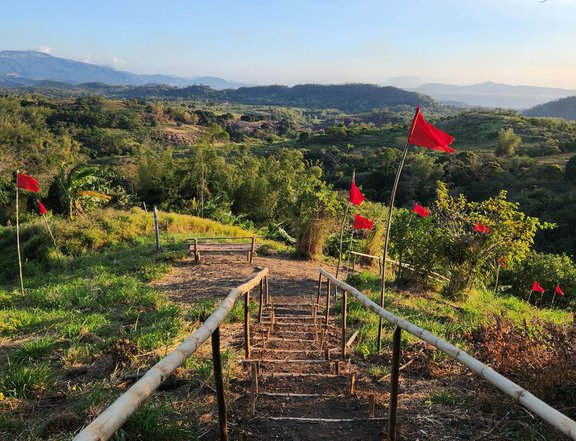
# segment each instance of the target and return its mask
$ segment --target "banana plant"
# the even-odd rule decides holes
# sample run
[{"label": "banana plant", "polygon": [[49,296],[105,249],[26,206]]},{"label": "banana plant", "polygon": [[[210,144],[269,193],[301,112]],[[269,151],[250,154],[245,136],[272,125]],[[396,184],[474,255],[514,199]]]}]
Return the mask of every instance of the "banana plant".
[{"label": "banana plant", "polygon": [[83,204],[89,203],[96,204],[110,200],[111,196],[104,194],[110,191],[109,183],[99,175],[100,167],[82,165],[71,169],[67,174],[62,166],[58,180],[61,188],[66,197],[68,206],[68,213],[71,218],[76,214],[84,215],[84,211]]}]

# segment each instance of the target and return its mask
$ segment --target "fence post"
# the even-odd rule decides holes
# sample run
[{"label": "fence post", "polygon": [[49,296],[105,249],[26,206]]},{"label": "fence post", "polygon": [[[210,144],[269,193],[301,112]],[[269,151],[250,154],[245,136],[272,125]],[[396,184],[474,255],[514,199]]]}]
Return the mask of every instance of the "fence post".
[{"label": "fence post", "polygon": [[154,224],[155,232],[156,246],[156,250],[160,250],[159,232],[158,215],[157,207],[155,205],[153,208]]},{"label": "fence post", "polygon": [[317,293],[316,305],[319,306],[320,299],[321,293],[322,275],[321,273],[319,276],[318,282]]},{"label": "fence post", "polygon": [[251,264],[253,260],[253,256],[255,251],[255,239],[254,235],[251,239],[251,249],[249,255],[249,261]]},{"label": "fence post", "polygon": [[220,441],[227,441],[228,439],[226,407],[223,381],[220,348],[220,330],[218,326],[211,335],[212,349],[212,354],[214,375],[217,399],[220,434]]},{"label": "fence post", "polygon": [[268,276],[265,276],[264,280],[265,280],[266,301],[266,305],[268,305],[270,304],[270,300],[269,287]]},{"label": "fence post", "polygon": [[329,321],[329,315],[331,288],[331,283],[329,279],[327,279],[327,284],[326,303],[325,321],[325,325],[327,326]]},{"label": "fence post", "polygon": [[396,326],[393,333],[392,344],[392,355],[391,376],[390,380],[391,386],[389,408],[388,431],[387,441],[396,441],[396,422],[398,401],[399,383],[400,346],[401,344],[401,327]]},{"label": "fence post", "polygon": [[250,291],[245,292],[244,311],[244,328],[245,350],[245,359],[251,359],[250,334],[249,308],[250,296]]},{"label": "fence post", "polygon": [[347,291],[343,289],[342,294],[342,324],[341,347],[341,352],[342,360],[346,358],[346,343],[347,311]]},{"label": "fence post", "polygon": [[258,323],[261,323],[262,319],[263,312],[264,294],[264,283],[263,278],[260,282],[259,287],[260,291],[259,296],[259,306]]}]

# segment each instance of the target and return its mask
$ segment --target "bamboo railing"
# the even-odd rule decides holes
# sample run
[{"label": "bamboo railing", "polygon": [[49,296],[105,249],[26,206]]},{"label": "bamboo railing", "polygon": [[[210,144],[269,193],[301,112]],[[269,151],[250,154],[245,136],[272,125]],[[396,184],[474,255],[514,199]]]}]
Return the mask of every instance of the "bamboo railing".
[{"label": "bamboo railing", "polygon": [[250,291],[260,285],[260,319],[263,299],[269,299],[268,286],[268,268],[263,268],[251,280],[231,290],[214,313],[193,333],[169,354],[148,370],[146,374],[127,391],[123,394],[75,437],[74,441],[101,441],[109,439],[156,389],[202,345],[208,338],[212,337],[213,358],[219,411],[219,418],[222,440],[227,440],[226,419],[223,388],[221,380],[221,374],[219,340],[219,328],[240,296],[244,295],[245,305],[244,325],[245,329],[245,352],[250,358],[249,313],[249,301]]},{"label": "bamboo railing", "polygon": [[[573,440],[576,440],[576,422],[539,399],[529,392],[455,346],[419,327],[393,314],[379,306],[355,288],[337,279],[321,267],[318,288],[319,295],[324,277],[326,279],[327,291],[327,300],[330,296],[330,283],[342,290],[343,313],[342,328],[342,345],[344,349],[346,334],[346,325],[347,293],[351,294],[365,306],[395,326],[393,337],[393,352],[391,372],[391,386],[387,441],[396,441],[396,417],[397,407],[401,330],[404,330],[442,351],[483,378],[519,403],[545,420]],[[329,314],[327,305],[326,316]]]}]

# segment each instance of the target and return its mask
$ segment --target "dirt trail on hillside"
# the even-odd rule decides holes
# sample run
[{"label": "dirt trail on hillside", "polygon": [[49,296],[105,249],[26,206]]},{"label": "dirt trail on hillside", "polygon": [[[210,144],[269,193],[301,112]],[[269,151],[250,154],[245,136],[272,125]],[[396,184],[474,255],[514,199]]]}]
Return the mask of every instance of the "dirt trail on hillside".
[{"label": "dirt trail on hillside", "polygon": [[270,270],[269,276],[270,292],[272,296],[313,295],[316,291],[319,270],[321,266],[330,270],[334,268],[316,262],[273,256],[257,256],[251,265],[244,257],[215,255],[205,257],[201,264],[196,264],[193,257],[186,258],[178,262],[174,270],[165,277],[152,283],[154,286],[166,292],[173,301],[183,304],[189,304],[203,298],[224,297],[234,288],[249,280],[258,269],[266,267]]}]

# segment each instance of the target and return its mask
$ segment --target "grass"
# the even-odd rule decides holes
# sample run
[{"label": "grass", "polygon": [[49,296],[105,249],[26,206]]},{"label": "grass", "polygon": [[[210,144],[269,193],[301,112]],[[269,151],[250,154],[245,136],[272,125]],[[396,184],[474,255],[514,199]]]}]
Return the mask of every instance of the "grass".
[{"label": "grass", "polygon": [[443,388],[434,391],[426,397],[424,399],[424,403],[429,406],[439,405],[452,406],[456,406],[463,403],[463,398],[456,393],[452,390]]},{"label": "grass", "polygon": [[45,364],[27,366],[19,364],[13,364],[8,366],[7,370],[0,376],[0,391],[5,397],[23,398],[27,398],[46,389],[49,386],[52,376],[49,366]]},{"label": "grass", "polygon": [[[200,319],[212,313],[219,304],[217,300],[203,300],[184,311],[168,300],[164,294],[147,283],[171,271],[173,262],[187,253],[183,239],[193,236],[250,236],[253,232],[190,216],[160,213],[162,251],[156,251],[150,214],[134,208],[130,213],[107,210],[71,222],[57,219],[51,220],[64,255],[56,256],[36,219],[22,225],[23,239],[37,248],[30,251],[24,264],[25,295],[18,292],[17,272],[6,270],[14,266],[13,228],[0,228],[0,246],[7,250],[0,258],[0,312],[0,337],[16,344],[0,356],[0,394],[12,403],[10,411],[0,413],[0,439],[17,436],[21,439],[70,439],[73,431],[113,401],[120,391],[108,380],[116,366],[145,370],[192,330]],[[115,439],[196,439],[194,425],[197,418],[188,416],[187,422],[174,409],[172,403],[160,399],[143,407],[117,435]],[[41,421],[28,416],[26,402],[34,402],[53,394],[66,394],[66,399]],[[211,361],[196,362],[188,368],[189,378],[208,379],[211,374]],[[227,379],[234,376],[234,353],[223,352]],[[243,320],[243,301],[238,301],[228,319],[228,324]],[[72,375],[76,369],[86,370],[88,374]],[[281,250],[287,247],[270,242],[271,246]],[[22,414],[29,423],[22,425]],[[251,306],[254,315],[258,308]]]}]

